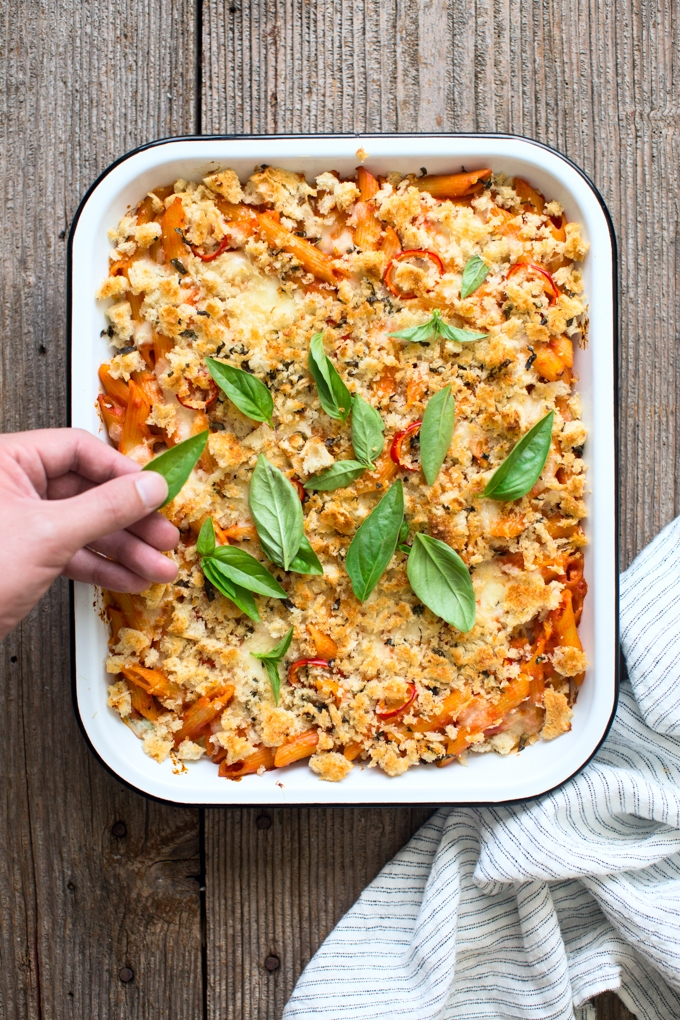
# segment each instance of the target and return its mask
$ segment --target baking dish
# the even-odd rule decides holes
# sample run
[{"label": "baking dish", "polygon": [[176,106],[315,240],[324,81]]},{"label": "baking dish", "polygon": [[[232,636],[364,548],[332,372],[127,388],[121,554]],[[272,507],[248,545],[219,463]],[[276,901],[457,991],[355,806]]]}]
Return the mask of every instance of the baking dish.
[{"label": "baking dish", "polygon": [[88,741],[105,766],[136,790],[166,801],[189,804],[403,804],[498,803],[535,797],[556,787],[582,768],[603,740],[615,709],[617,682],[617,560],[615,434],[615,242],[606,208],[592,185],[574,165],[554,151],[531,140],[499,135],[372,136],[368,135],[174,139],[152,143],[126,155],[106,170],[84,198],[72,227],[69,248],[69,318],[71,365],[71,424],[103,436],[96,408],[97,370],[109,347],[100,334],[106,320],[93,295],[108,271],[109,229],[152,188],[182,177],[195,180],[228,165],[243,178],[260,162],[305,172],[309,179],[329,168],[350,175],[362,158],[373,172],[428,170],[432,174],[487,165],[498,171],[527,178],[549,198],[558,199],[570,219],[580,222],[591,247],[582,269],[590,309],[589,347],[577,351],[575,363],[589,438],[585,453],[589,482],[585,575],[589,588],[580,633],[590,666],[575,709],[572,730],[553,742],[535,743],[518,756],[471,755],[468,767],[419,766],[394,779],[375,769],[357,768],[341,784],[323,783],[303,764],[234,782],[221,779],[209,760],[178,767],[168,758],[161,766],[143,753],[141,743],[107,705],[107,677],[104,670],[108,629],[99,614],[93,589],[80,583],[73,586],[74,695],[77,713]]}]

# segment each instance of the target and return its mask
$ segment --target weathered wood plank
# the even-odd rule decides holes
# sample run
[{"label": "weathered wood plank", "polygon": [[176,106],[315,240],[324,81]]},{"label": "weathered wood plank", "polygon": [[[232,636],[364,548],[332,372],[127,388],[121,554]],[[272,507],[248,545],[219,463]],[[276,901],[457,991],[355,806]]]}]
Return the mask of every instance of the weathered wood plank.
[{"label": "weathered wood plank", "polygon": [[[204,59],[203,130],[209,132],[429,131],[436,130],[509,131],[534,137],[553,145],[583,166],[603,193],[613,215],[619,239],[621,259],[620,433],[623,566],[680,510],[680,481],[673,471],[678,450],[677,277],[673,246],[677,228],[677,202],[669,185],[678,164],[678,100],[672,85],[678,78],[678,25],[671,0],[603,5],[593,0],[443,0],[385,0],[317,0],[242,0],[229,5],[216,0],[204,0]],[[240,815],[211,812],[207,819],[208,895],[210,1015],[253,1019],[267,1016],[279,998],[238,997],[218,974],[236,969],[237,959],[221,931],[234,894],[219,856],[228,850],[229,869],[237,874],[258,851],[258,835],[251,825],[236,842],[231,827]],[[249,900],[254,896],[265,932],[271,932],[288,883],[299,882],[304,873],[296,858],[279,861],[275,887],[250,877]],[[250,947],[240,941],[237,965],[243,968],[243,987],[262,988],[261,957],[265,947],[255,940]],[[611,995],[599,1007],[602,1018],[629,1015]],[[307,957],[301,946],[300,955],[288,952],[282,967],[297,972]],[[311,937],[310,950],[326,935],[332,911]],[[291,974],[274,978],[289,988]]]},{"label": "weathered wood plank", "polygon": [[[4,836],[0,865],[0,1016],[2,1020],[155,1017],[196,1019],[202,1012],[201,948],[197,812],[162,808],[122,788],[91,756],[76,725],[71,702],[67,586],[61,582],[0,649],[2,713],[0,830]],[[2,430],[65,425],[67,413],[65,310],[66,231],[83,192],[110,160],[147,139],[194,130],[195,116],[195,4],[189,0],[101,0],[88,4],[42,0],[20,5],[1,0],[0,119],[3,134],[0,194],[2,211],[0,297],[0,413]],[[118,976],[124,966],[135,973],[126,984]],[[126,835],[113,835],[115,822],[124,823]]]},{"label": "weathered wood plank", "polygon": [[280,1016],[300,970],[312,956],[322,938],[329,932],[383,865],[405,843],[431,812],[426,809],[382,810],[351,809],[207,810],[206,815],[206,854],[208,978],[208,1017],[271,1018]]}]

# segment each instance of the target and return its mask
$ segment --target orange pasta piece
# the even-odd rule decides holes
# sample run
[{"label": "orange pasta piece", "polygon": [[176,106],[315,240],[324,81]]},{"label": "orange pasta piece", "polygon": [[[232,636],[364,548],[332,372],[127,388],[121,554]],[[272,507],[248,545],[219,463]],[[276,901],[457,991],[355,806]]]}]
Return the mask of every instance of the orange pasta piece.
[{"label": "orange pasta piece", "polygon": [[316,277],[334,286],[338,284],[338,273],[334,270],[332,258],[319,250],[306,239],[298,237],[281,224],[275,213],[271,212],[259,213],[259,226],[260,232],[270,246],[287,252],[297,259],[306,270]]},{"label": "orange pasta piece", "polygon": [[175,345],[173,339],[163,334],[154,331],[153,336],[153,347],[155,358],[156,365],[173,350]]},{"label": "orange pasta piece", "polygon": [[143,632],[149,631],[149,622],[142,607],[142,603],[139,597],[126,593],[117,593],[109,593],[109,597],[112,599],[123,614],[125,619],[125,626]]},{"label": "orange pasta piece", "polygon": [[454,690],[446,696],[439,711],[436,715],[419,719],[417,723],[408,728],[414,732],[422,733],[438,731],[453,723],[462,710],[470,703],[471,695],[464,691]]},{"label": "orange pasta piece", "polygon": [[187,256],[188,249],[179,231],[183,231],[186,225],[186,221],[183,204],[180,198],[176,197],[166,210],[160,221],[162,232],[162,245],[167,263],[177,259],[181,260]]},{"label": "orange pasta piece", "polygon": [[120,404],[127,406],[129,399],[129,389],[128,384],[121,379],[113,379],[110,373],[110,367],[108,363],[103,363],[99,369],[99,378],[105,392],[108,396],[112,397]]},{"label": "orange pasta piece", "polygon": [[532,657],[521,666],[521,671],[529,677],[530,681],[530,695],[534,704],[539,705],[543,705],[543,697],[545,688],[544,675],[544,668],[543,661],[545,657],[544,653],[546,641],[545,632],[534,644]]},{"label": "orange pasta piece", "polygon": [[258,540],[257,532],[253,524],[249,523],[232,525],[222,531],[227,542],[232,543],[248,540]]},{"label": "orange pasta piece", "polygon": [[550,348],[567,368],[573,368],[574,357],[573,344],[569,337],[565,335],[560,335],[551,338],[549,345]]},{"label": "orange pasta piece", "polygon": [[345,746],[343,750],[343,756],[350,761],[354,761],[361,753],[363,749],[363,744],[356,742],[351,742]]},{"label": "orange pasta piece", "polygon": [[554,351],[547,347],[536,351],[536,356],[534,360],[533,367],[540,376],[548,381],[553,382],[564,376],[566,369],[564,364]]},{"label": "orange pasta piece", "polygon": [[492,169],[485,168],[477,171],[445,175],[428,175],[418,178],[414,183],[419,190],[426,192],[436,198],[443,199],[450,199],[463,197],[476,194],[482,191],[484,187],[483,182],[492,176]]},{"label": "orange pasta piece", "polygon": [[335,641],[314,625],[308,624],[307,629],[314,643],[317,656],[322,659],[331,660],[337,657],[338,651],[338,647]]},{"label": "orange pasta piece", "polygon": [[161,671],[136,665],[122,667],[121,671],[126,678],[136,684],[148,693],[160,698],[174,701],[182,699],[182,692],[180,688],[169,680]]},{"label": "orange pasta piece", "polygon": [[176,748],[180,745],[184,739],[194,740],[201,735],[217,716],[223,712],[234,692],[234,686],[226,685],[222,694],[218,697],[211,699],[207,697],[200,697],[190,705],[183,716],[183,725],[176,733],[174,738]]},{"label": "orange pasta piece", "polygon": [[541,193],[536,190],[525,180],[521,178],[515,178],[513,182],[513,187],[520,200],[528,211],[532,210],[539,215],[542,215],[545,205],[545,200]]},{"label": "orange pasta piece", "polygon": [[218,775],[223,778],[238,779],[244,776],[257,773],[260,768],[271,771],[275,766],[275,756],[274,749],[267,747],[260,747],[252,754],[241,761],[229,765],[224,761],[219,765]]},{"label": "orange pasta piece", "polygon": [[151,404],[140,387],[131,379],[129,386],[130,398],[127,409],[119,447],[120,452],[127,455],[131,455],[141,447],[144,455],[148,461],[151,452],[148,443],[151,438],[151,434],[146,422],[151,412]]},{"label": "orange pasta piece", "polygon": [[98,394],[98,401],[100,412],[109,436],[114,443],[119,444],[121,439],[124,424],[126,415],[126,409],[110,397],[103,394]]},{"label": "orange pasta piece", "polygon": [[111,646],[115,645],[118,641],[119,632],[124,627],[128,626],[123,612],[113,606],[108,606],[106,612],[111,625],[111,636],[109,642]]},{"label": "orange pasta piece", "polygon": [[360,192],[360,198],[362,202],[367,202],[374,198],[380,188],[378,180],[365,167],[361,166],[357,168],[357,182]]},{"label": "orange pasta piece", "polygon": [[385,256],[388,262],[402,251],[401,243],[395,230],[391,227],[386,227],[383,241],[381,246],[381,250]]},{"label": "orange pasta piece", "polygon": [[461,754],[474,740],[480,734],[503,721],[510,711],[519,706],[530,695],[530,677],[521,675],[509,683],[496,704],[492,704],[481,698],[474,698],[469,707],[463,714],[466,722],[460,727],[457,737],[447,745],[447,758],[437,763],[438,767],[442,767],[450,763],[453,758]]},{"label": "orange pasta piece", "polygon": [[139,388],[151,406],[164,403],[164,398],[163,393],[156,376],[154,372],[148,371],[144,372],[133,372],[132,378]]},{"label": "orange pasta piece", "polygon": [[129,679],[127,681],[131,699],[132,708],[145,718],[153,722],[157,720],[160,713],[153,696]]},{"label": "orange pasta piece", "polygon": [[294,762],[311,756],[314,752],[318,743],[318,730],[308,730],[292,738],[276,750],[274,762],[276,768],[284,767]]},{"label": "orange pasta piece", "polygon": [[366,251],[375,250],[378,246],[382,232],[382,227],[377,218],[372,204],[365,202],[358,202],[355,208],[354,217],[356,224],[354,232],[354,241],[359,248]]}]

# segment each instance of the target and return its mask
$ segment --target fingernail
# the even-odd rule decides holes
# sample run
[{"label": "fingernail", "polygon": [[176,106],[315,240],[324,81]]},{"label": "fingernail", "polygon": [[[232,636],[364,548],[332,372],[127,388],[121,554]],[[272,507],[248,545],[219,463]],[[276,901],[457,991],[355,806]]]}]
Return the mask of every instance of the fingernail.
[{"label": "fingernail", "polygon": [[168,486],[164,477],[157,472],[153,471],[143,471],[136,476],[135,484],[138,492],[146,507],[150,510],[152,510],[160,506],[166,498],[168,493]]}]

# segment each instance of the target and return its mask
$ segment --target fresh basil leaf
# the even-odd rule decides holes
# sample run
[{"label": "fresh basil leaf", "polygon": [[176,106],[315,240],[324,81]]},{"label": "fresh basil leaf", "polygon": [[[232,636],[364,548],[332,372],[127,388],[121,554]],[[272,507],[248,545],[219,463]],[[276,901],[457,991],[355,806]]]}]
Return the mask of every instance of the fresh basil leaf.
[{"label": "fresh basil leaf", "polygon": [[500,501],[511,501],[522,497],[530,491],[539,478],[547,459],[551,444],[554,415],[554,411],[550,411],[546,416],[538,421],[519,441],[500,466],[496,470],[484,489],[483,496]]},{"label": "fresh basil leaf", "polygon": [[422,343],[427,341],[438,333],[438,321],[437,317],[439,313],[435,311],[431,319],[422,325],[404,329],[396,332],[390,333],[389,336],[406,340],[412,343]]},{"label": "fresh basil leaf", "polygon": [[201,556],[210,556],[214,551],[216,547],[214,526],[212,518],[208,517],[204,522],[201,528],[196,545],[196,551]]},{"label": "fresh basil leaf", "polygon": [[298,493],[285,475],[260,453],[251,479],[249,495],[249,507],[264,552],[271,560],[288,571],[298,551],[303,537],[303,511]]},{"label": "fresh basil leaf", "polygon": [[367,465],[354,460],[338,461],[325,471],[311,477],[304,484],[304,488],[316,491],[332,491],[350,485],[367,469]]},{"label": "fresh basil leaf", "polygon": [[440,470],[450,447],[454,429],[455,411],[455,401],[450,384],[435,394],[428,402],[424,413],[420,430],[420,452],[421,466],[428,485],[433,485]]},{"label": "fresh basil leaf", "polygon": [[291,563],[290,570],[305,575],[324,575],[323,567],[307,538],[304,534],[298,552]]},{"label": "fresh basil leaf", "polygon": [[352,408],[352,443],[356,459],[367,467],[373,469],[375,461],[383,451],[384,445],[384,423],[378,411],[358,394],[354,398]]},{"label": "fresh basil leaf", "polygon": [[315,381],[320,401],[324,410],[329,416],[344,422],[347,420],[352,409],[352,396],[330,360],[324,351],[322,333],[318,333],[311,338],[308,360],[308,367]]},{"label": "fresh basil leaf", "polygon": [[269,571],[254,556],[242,549],[226,545],[215,548],[210,558],[232,581],[250,591],[269,597],[281,599],[288,597],[287,593]]},{"label": "fresh basil leaf", "polygon": [[262,662],[267,672],[275,702],[278,707],[281,681],[278,666],[285,655],[289,648],[293,637],[293,630],[292,626],[284,637],[275,647],[268,652],[262,653],[250,652],[251,655]]},{"label": "fresh basil leaf", "polygon": [[404,514],[403,486],[401,480],[397,480],[359,527],[349,546],[346,559],[346,568],[351,581],[354,593],[361,602],[365,601],[372,592],[386,568],[394,552],[397,543]]},{"label": "fresh basil leaf", "polygon": [[479,288],[490,271],[490,267],[476,254],[467,263],[463,270],[461,288],[461,298],[466,298]]},{"label": "fresh basil leaf", "polygon": [[444,542],[422,533],[416,533],[407,564],[407,573],[412,589],[421,602],[438,616],[461,631],[467,632],[474,626],[476,615],[476,606],[474,590],[468,569],[459,555]]},{"label": "fresh basil leaf", "polygon": [[474,342],[486,338],[489,334],[475,332],[448,325],[442,322],[439,331],[442,337],[447,340],[462,344]]},{"label": "fresh basil leaf", "polygon": [[278,667],[278,663],[268,660],[264,660],[263,664],[267,673],[274,698],[275,704],[278,707],[280,693],[281,679]]},{"label": "fresh basil leaf", "polygon": [[399,531],[398,540],[399,543],[406,543],[409,533],[409,525],[405,519],[402,523]]},{"label": "fresh basil leaf", "polygon": [[487,337],[488,333],[478,333],[449,325],[443,322],[439,310],[435,309],[430,320],[422,325],[390,334],[390,336],[405,339],[413,343],[426,342],[431,338],[441,336],[443,339],[459,343],[470,343]]},{"label": "fresh basil leaf", "polygon": [[168,495],[162,506],[167,505],[176,497],[188,479],[193,469],[204,451],[209,435],[209,430],[205,430],[165,451],[144,466],[143,470],[151,470],[160,474],[165,478],[168,485]]},{"label": "fresh basil leaf", "polygon": [[271,649],[267,652],[252,652],[249,654],[262,661],[270,660],[276,662],[281,661],[288,651],[291,643],[294,631],[292,626],[287,634]]},{"label": "fresh basil leaf", "polygon": [[260,622],[261,618],[251,592],[230,580],[219,568],[219,564],[210,557],[202,558],[201,565],[205,576],[215,588],[219,590],[223,595],[235,603],[239,609],[255,622]]},{"label": "fresh basil leaf", "polygon": [[208,356],[206,362],[211,375],[215,382],[240,411],[253,420],[271,423],[274,405],[272,396],[268,388],[252,374],[219,361]]}]

